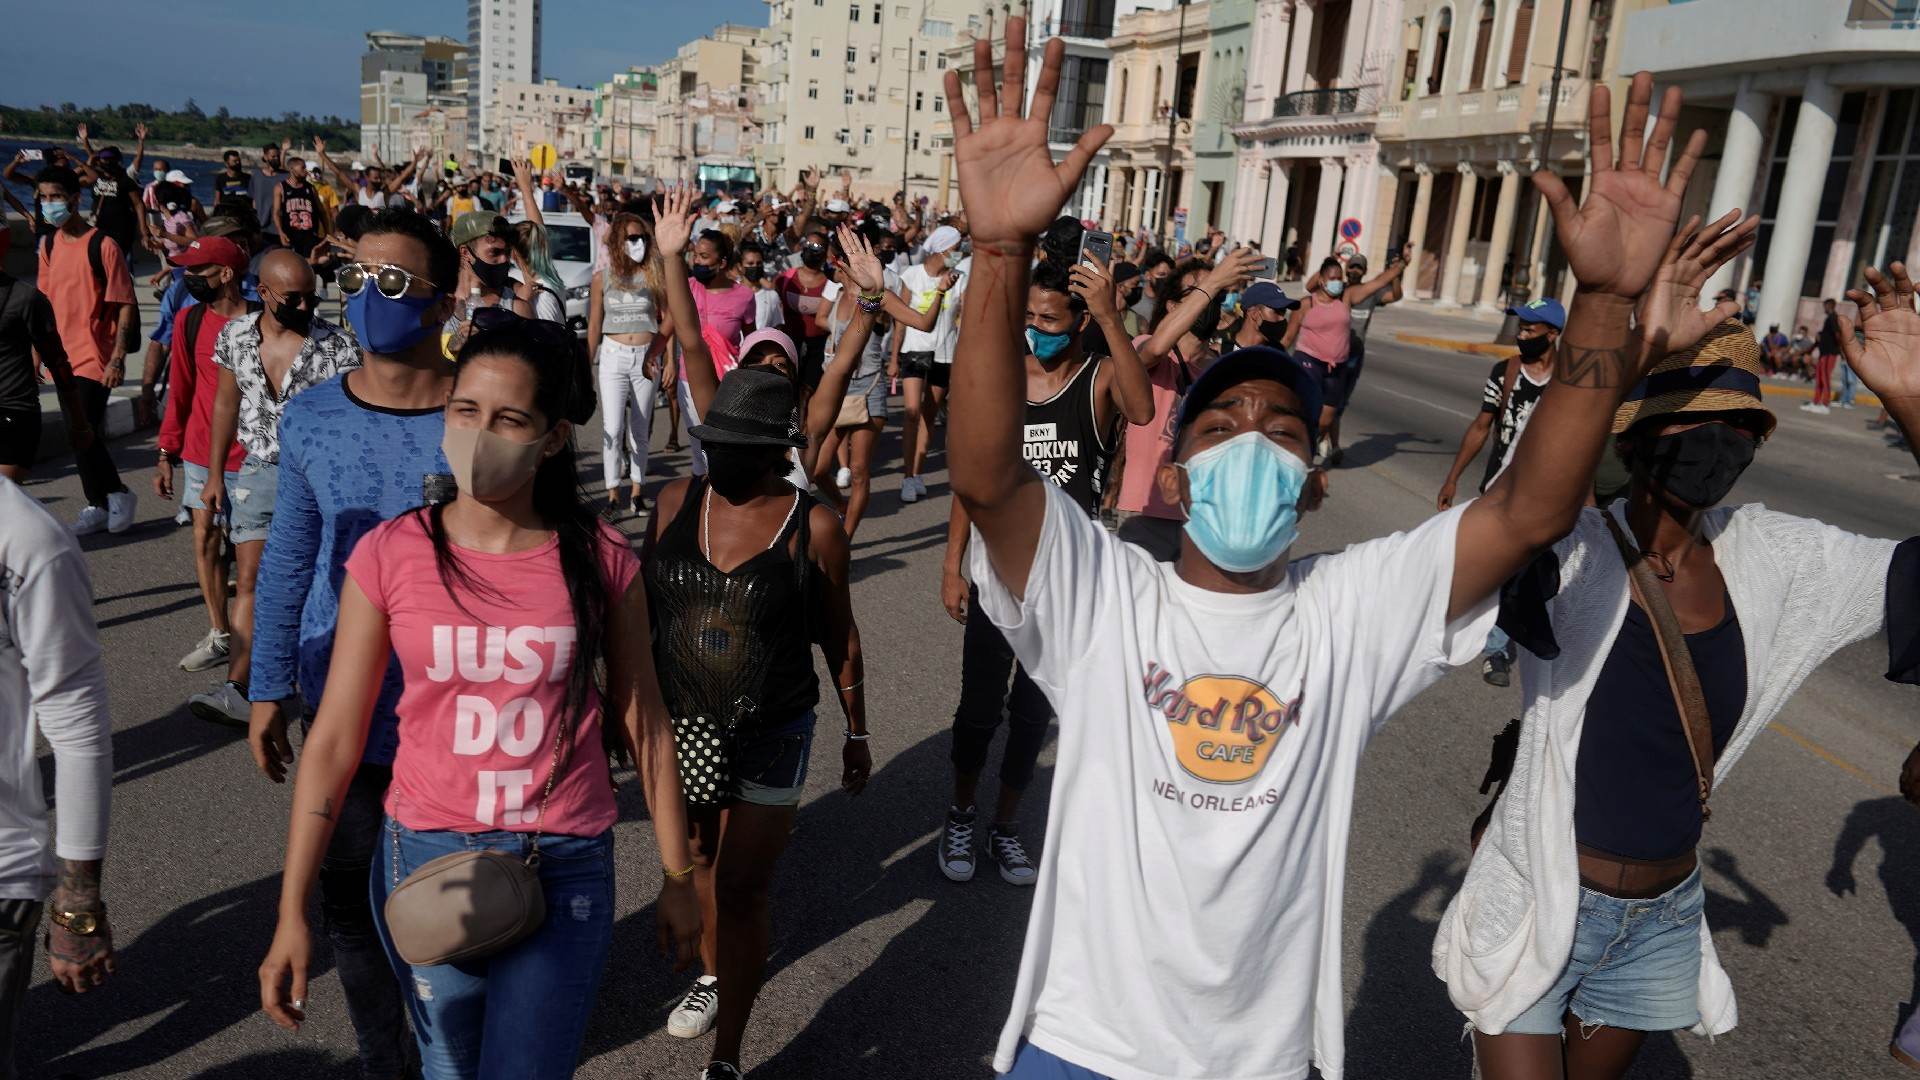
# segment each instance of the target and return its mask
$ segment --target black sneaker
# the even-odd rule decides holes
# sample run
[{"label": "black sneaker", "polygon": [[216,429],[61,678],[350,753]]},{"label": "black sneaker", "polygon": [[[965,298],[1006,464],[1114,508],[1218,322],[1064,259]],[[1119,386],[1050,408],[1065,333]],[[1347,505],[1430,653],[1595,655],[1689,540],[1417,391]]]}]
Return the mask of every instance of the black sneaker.
[{"label": "black sneaker", "polygon": [[1037,878],[1037,868],[1026,854],[1016,831],[996,825],[991,831],[988,848],[990,856],[998,866],[1000,875],[1007,883],[1020,886],[1032,886]]},{"label": "black sneaker", "polygon": [[973,838],[976,815],[972,808],[962,811],[956,808],[950,808],[937,851],[941,870],[948,879],[958,882],[970,881],[975,874],[976,866]]},{"label": "black sneaker", "polygon": [[1482,670],[1483,680],[1490,685],[1503,688],[1511,686],[1510,668],[1512,663],[1504,651],[1487,655],[1483,661]]}]

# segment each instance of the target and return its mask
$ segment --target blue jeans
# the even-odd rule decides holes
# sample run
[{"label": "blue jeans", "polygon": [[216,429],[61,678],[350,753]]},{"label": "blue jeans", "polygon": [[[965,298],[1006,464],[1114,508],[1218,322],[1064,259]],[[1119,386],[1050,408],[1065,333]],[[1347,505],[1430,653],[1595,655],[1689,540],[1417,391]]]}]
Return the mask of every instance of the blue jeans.
[{"label": "blue jeans", "polygon": [[1486,642],[1483,655],[1488,656],[1496,654],[1503,654],[1507,651],[1511,640],[1508,634],[1496,624],[1489,632]]},{"label": "blue jeans", "polygon": [[[595,837],[547,835],[540,838],[538,871],[546,902],[547,915],[535,933],[507,950],[481,960],[451,965],[409,966],[393,951],[383,916],[378,927],[392,963],[406,987],[425,1080],[517,1080],[571,1077],[612,943],[614,887],[613,839],[610,831]],[[531,835],[504,831],[473,833],[410,830],[389,818],[382,824],[386,846],[370,875],[374,911],[381,912],[391,888],[428,861],[455,852],[482,849],[524,854],[531,845]]]},{"label": "blue jeans", "polygon": [[1068,1062],[1029,1043],[1022,1042],[1017,1052],[1013,1067],[1005,1076],[1013,1080],[1109,1080],[1105,1076],[1084,1067]]},{"label": "blue jeans", "polygon": [[1837,367],[1836,377],[1837,387],[1836,400],[1838,404],[1853,406],[1860,381],[1844,358]]}]

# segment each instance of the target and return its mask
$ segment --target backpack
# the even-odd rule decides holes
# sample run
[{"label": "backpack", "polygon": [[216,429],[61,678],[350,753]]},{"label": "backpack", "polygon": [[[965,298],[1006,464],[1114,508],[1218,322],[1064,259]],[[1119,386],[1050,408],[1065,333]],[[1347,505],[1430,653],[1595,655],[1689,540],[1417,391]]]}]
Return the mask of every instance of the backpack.
[{"label": "backpack", "polygon": [[[206,311],[206,304],[197,302],[186,312],[185,333],[185,343],[187,347],[187,355],[191,358]],[[258,301],[247,301],[246,307],[248,314],[263,310],[264,305]]]},{"label": "backpack", "polygon": [[[106,274],[103,255],[103,245],[107,237],[103,232],[96,228],[90,231],[88,242],[88,257],[97,290],[104,295],[106,287]],[[42,258],[50,264],[52,255],[55,230],[50,230],[42,236],[40,247]]]}]

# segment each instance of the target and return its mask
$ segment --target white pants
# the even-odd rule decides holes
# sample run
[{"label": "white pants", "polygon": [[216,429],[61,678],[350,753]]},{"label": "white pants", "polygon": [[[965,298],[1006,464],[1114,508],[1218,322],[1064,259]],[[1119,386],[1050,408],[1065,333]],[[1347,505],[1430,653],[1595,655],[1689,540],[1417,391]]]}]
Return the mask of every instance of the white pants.
[{"label": "white pants", "polygon": [[688,430],[688,442],[691,460],[691,474],[695,476],[704,476],[707,471],[707,463],[700,440],[691,434],[691,429],[700,422],[687,382],[683,378],[678,383],[677,392],[683,421]]},{"label": "white pants", "polygon": [[603,426],[602,455],[603,477],[606,488],[612,492],[620,482],[622,458],[627,460],[629,481],[636,486],[644,482],[650,439],[650,425],[656,391],[656,383],[643,373],[646,348],[603,339],[598,350],[598,387]]}]

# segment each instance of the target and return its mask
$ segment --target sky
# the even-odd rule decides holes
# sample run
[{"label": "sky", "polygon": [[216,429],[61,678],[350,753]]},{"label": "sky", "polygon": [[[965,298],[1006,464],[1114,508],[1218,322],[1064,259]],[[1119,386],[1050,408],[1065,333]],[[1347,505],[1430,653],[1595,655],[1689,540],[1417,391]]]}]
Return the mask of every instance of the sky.
[{"label": "sky", "polygon": [[[176,110],[190,97],[209,114],[224,105],[237,115],[277,115],[289,111],[357,118],[360,55],[366,51],[364,32],[375,29],[465,37],[465,0],[325,0],[319,3],[218,0],[87,0],[82,34],[89,57],[109,62],[45,64],[29,61],[27,41],[0,34],[0,103],[27,107],[68,102],[86,106],[139,102]],[[727,21],[761,27],[766,21],[766,4],[755,0],[544,0],[542,75],[569,85],[595,85],[615,72],[663,61],[682,44]],[[155,42],[178,46],[162,53],[151,50]]]}]

